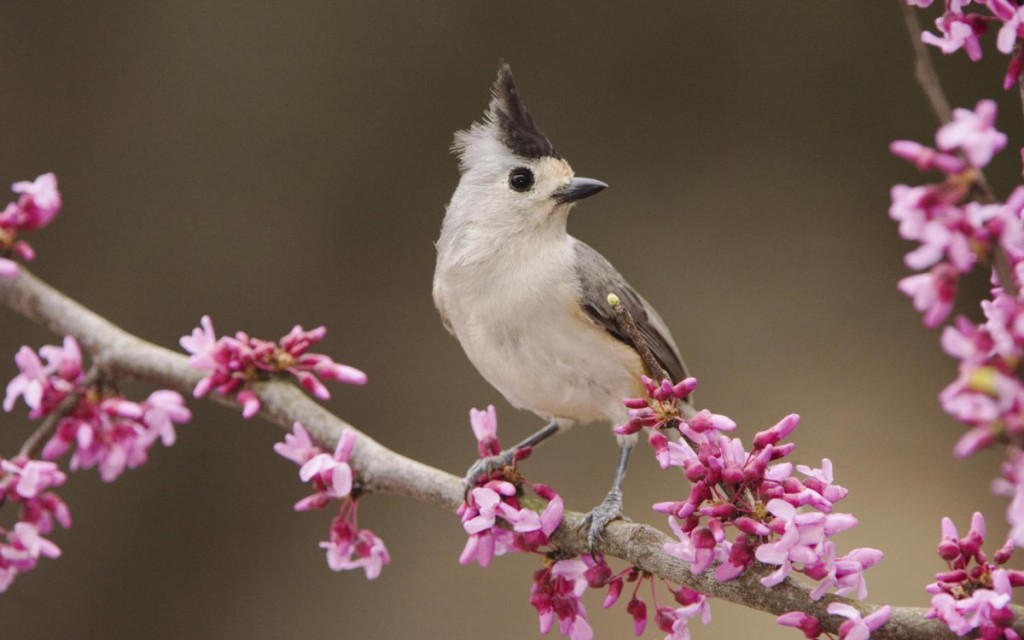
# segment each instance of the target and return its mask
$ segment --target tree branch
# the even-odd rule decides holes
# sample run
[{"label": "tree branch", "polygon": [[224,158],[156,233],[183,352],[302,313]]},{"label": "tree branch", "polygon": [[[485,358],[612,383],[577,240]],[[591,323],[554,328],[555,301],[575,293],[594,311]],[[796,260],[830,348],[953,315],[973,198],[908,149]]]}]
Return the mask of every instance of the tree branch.
[{"label": "tree branch", "polygon": [[[103,376],[139,378],[189,394],[202,375],[188,364],[187,357],[133,336],[38,279],[23,267],[19,276],[0,280],[0,301],[25,317],[61,335],[73,335],[90,354]],[[298,420],[324,447],[333,448],[344,429],[352,429],[356,436],[352,460],[365,491],[402,495],[455,512],[463,500],[462,479],[389,450],[309,398],[299,388],[281,379],[256,384],[262,405],[262,416],[288,430]],[[878,607],[830,595],[816,602],[810,600],[808,586],[789,580],[772,588],[763,587],[758,580],[768,572],[762,566],[730,582],[718,582],[711,571],[693,576],[686,563],[665,553],[664,544],[672,540],[664,533],[648,525],[615,521],[608,526],[597,551],[621,559],[642,570],[715,597],[776,615],[790,611],[805,611],[821,619],[826,630],[835,633],[842,619],[825,613],[828,603],[840,601],[853,605],[865,615]],[[901,640],[957,637],[938,621],[924,619],[925,608],[894,608],[891,622],[872,634],[873,638]],[[589,552],[586,528],[580,528],[585,514],[566,511],[563,524],[551,539],[551,545],[566,556]],[[1024,635],[1024,609],[1016,607],[1014,628]],[[227,405],[237,406],[231,401],[214,395],[210,398]]]}]

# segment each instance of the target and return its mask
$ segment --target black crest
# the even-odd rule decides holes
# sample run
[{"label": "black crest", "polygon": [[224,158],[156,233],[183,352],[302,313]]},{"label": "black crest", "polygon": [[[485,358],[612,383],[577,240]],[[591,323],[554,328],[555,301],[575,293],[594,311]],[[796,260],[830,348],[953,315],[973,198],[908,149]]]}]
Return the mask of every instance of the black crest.
[{"label": "black crest", "polygon": [[492,90],[493,97],[489,109],[489,116],[497,126],[503,141],[512,152],[521,157],[536,158],[548,156],[558,158],[560,157],[547,137],[538,129],[520,97],[515,81],[508,64],[501,61],[498,70],[498,74]]}]

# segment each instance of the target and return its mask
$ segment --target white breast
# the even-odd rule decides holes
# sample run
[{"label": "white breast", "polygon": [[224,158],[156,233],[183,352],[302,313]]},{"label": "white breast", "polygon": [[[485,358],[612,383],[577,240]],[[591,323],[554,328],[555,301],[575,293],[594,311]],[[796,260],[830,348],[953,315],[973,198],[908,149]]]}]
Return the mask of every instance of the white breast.
[{"label": "white breast", "polygon": [[621,399],[639,394],[640,357],[632,350],[592,323],[578,305],[570,239],[567,235],[564,242],[546,243],[542,252],[535,243],[497,247],[489,258],[472,264],[456,264],[440,255],[434,285],[435,300],[472,363],[514,406],[531,410],[546,419],[560,418],[576,421],[605,420],[621,424],[627,417]]}]

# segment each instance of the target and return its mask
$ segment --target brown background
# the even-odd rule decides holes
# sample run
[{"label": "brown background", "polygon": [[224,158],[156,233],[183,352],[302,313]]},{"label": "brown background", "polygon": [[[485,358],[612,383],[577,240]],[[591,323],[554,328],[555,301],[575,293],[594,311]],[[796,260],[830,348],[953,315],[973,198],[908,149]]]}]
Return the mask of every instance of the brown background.
[{"label": "brown background", "polygon": [[[479,377],[437,319],[430,296],[434,240],[458,171],[447,150],[453,131],[480,117],[498,58],[509,60],[535,118],[581,175],[604,179],[612,188],[575,210],[570,230],[602,251],[658,306],[701,382],[700,403],[735,417],[746,437],[793,410],[803,415],[795,461],[814,464],[829,455],[862,525],[839,538],[840,547],[876,546],[888,556],[870,575],[871,599],[895,604],[926,605],[922,587],[941,566],[934,554],[942,514],[964,523],[980,507],[999,538],[1005,502],[987,492],[998,458],[991,454],[955,463],[950,449],[961,430],[936,407],[935,396],[955,370],[896,287],[905,249],[887,215],[889,185],[921,178],[885,151],[893,137],[930,138],[934,123],[911,77],[909,50],[896,2],[651,3],[145,2],[6,2],[0,5],[0,183],[54,170],[67,204],[54,226],[35,237],[37,274],[132,332],[169,347],[209,312],[219,329],[276,338],[296,323],[330,327],[323,351],[369,372],[366,388],[335,387],[330,407],[387,445],[458,474],[474,459],[466,411],[495,402],[506,442],[538,427],[536,417],[514,411]],[[201,402],[176,447],[156,450],[149,465],[105,486],[94,472],[75,473],[62,493],[76,517],[72,530],[55,535],[65,555],[22,577],[0,601],[0,635],[5,638],[504,638],[536,636],[536,617],[527,602],[534,557],[503,557],[488,571],[455,563],[464,540],[457,517],[388,495],[363,501],[360,520],[385,538],[394,560],[377,582],[328,571],[316,543],[326,535],[330,514],[292,514],[291,503],[305,494],[294,467],[271,451],[280,429]],[[586,509],[602,497],[614,466],[614,441],[600,428],[579,428],[546,447],[528,463],[530,475],[558,487],[573,508]],[[998,192],[1007,193],[1016,179],[1022,126],[1017,96],[998,91],[1005,59],[994,53],[977,66],[959,56],[939,61],[955,105],[970,106],[981,96],[998,95],[1011,146],[990,173]],[[632,465],[626,500],[633,518],[664,524],[646,505],[684,494],[680,477],[660,472],[645,450]],[[713,626],[696,637],[796,637],[763,615],[715,602]],[[8,312],[0,312],[0,377],[12,377],[14,350],[58,339]],[[587,600],[600,638],[626,637],[632,626],[621,607],[608,614]],[[11,454],[31,429],[21,409],[0,417],[1,452]]]}]

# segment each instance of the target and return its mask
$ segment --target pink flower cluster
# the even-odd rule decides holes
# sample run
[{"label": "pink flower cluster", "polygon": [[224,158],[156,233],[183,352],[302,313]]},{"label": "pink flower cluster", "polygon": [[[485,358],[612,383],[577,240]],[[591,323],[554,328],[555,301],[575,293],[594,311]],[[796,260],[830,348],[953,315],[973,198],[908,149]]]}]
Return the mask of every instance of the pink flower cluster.
[{"label": "pink flower cluster", "polygon": [[895,185],[891,192],[890,218],[898,222],[901,238],[920,243],[904,260],[911,269],[928,271],[902,279],[899,284],[900,290],[912,298],[915,308],[924,314],[925,325],[933,327],[944,321],[951,311],[956,294],[959,277],[972,269],[977,262],[991,259],[995,246],[1000,245],[1010,255],[1022,257],[1021,242],[1024,237],[1021,227],[1020,210],[1024,203],[1024,187],[1015,191],[1006,203],[983,204],[969,199],[977,176],[977,170],[987,165],[993,156],[1005,147],[1007,140],[1005,135],[995,129],[996,104],[983,99],[974,110],[955,109],[953,120],[939,129],[936,135],[937,150],[911,141],[899,140],[892,143],[890,149],[897,156],[913,163],[922,170],[938,170],[946,174],[944,182],[917,186]]},{"label": "pink flower cluster", "polygon": [[[973,170],[984,166],[1006,143],[1005,136],[994,129],[995,107],[991,101],[981,101],[974,112],[958,109],[954,121],[940,128],[935,138],[940,152],[905,141],[893,142],[892,149],[896,155],[914,162],[923,169],[938,169],[948,174],[942,183],[910,187],[901,184],[893,188],[890,215],[900,223],[901,236],[922,243],[906,257],[909,266],[931,270],[902,280],[899,288],[913,297],[928,326],[943,322],[951,311],[958,278],[980,260],[992,261],[997,250],[1005,256],[1007,269],[998,275],[993,273],[992,299],[981,301],[983,320],[977,324],[961,316],[943,330],[941,342],[945,352],[958,359],[959,376],[940,393],[940,403],[946,412],[969,427],[953,450],[961,458],[1001,441],[1010,443],[1001,479],[994,484],[995,491],[1012,499],[1007,513],[1015,543],[1024,545],[1024,478],[1021,448],[1024,443],[1024,387],[1019,364],[1024,358],[1024,298],[1020,293],[1024,284],[1024,232],[1021,215],[1024,204],[1024,185],[1016,188],[1005,203],[983,204],[970,199],[977,175]],[[1000,282],[1000,277],[1010,278],[1012,282]],[[956,165],[961,156],[967,160]]]},{"label": "pink flower cluster", "polygon": [[[862,616],[861,612],[852,606],[844,603],[836,602],[828,605],[827,612],[831,614],[847,618],[839,627],[839,639],[844,640],[868,640],[871,632],[876,630],[888,622],[892,613],[892,608],[888,605],[880,607],[866,616]],[[804,612],[790,612],[777,617],[777,623],[781,625],[800,629],[809,640],[814,640],[824,632],[818,619]]]},{"label": "pink flower cluster", "polygon": [[[547,485],[526,483],[512,468],[494,472],[491,476],[478,479],[477,485],[468,492],[467,500],[458,510],[465,531],[469,536],[459,560],[462,565],[476,561],[482,567],[488,567],[494,557],[512,551],[536,551],[547,543],[550,536],[561,523],[564,507],[562,498]],[[470,410],[471,427],[478,443],[478,451],[482,456],[493,455],[501,451],[497,435],[496,411],[492,405],[486,411]],[[548,503],[541,513],[522,505],[523,485],[529,486],[536,495]]]},{"label": "pink flower cluster", "polygon": [[300,480],[313,483],[315,492],[295,504],[295,511],[307,511],[325,508],[333,499],[341,502],[338,513],[332,521],[328,540],[320,543],[320,547],[326,551],[327,564],[334,571],[363,569],[368,580],[376,579],[380,574],[383,566],[390,562],[390,556],[381,538],[368,529],[359,529],[357,521],[357,489],[355,473],[349,463],[355,441],[355,434],[350,430],[343,431],[333,454],[328,454],[314,444],[308,432],[300,423],[295,422],[292,434],[286,434],[285,441],[274,446],[274,450],[280,455],[300,465]]},{"label": "pink flower cluster", "polygon": [[[630,424],[619,429],[627,432],[636,421],[653,422],[649,440],[662,467],[679,467],[691,485],[688,497],[681,501],[657,503],[654,510],[670,514],[670,525],[679,542],[666,544],[665,552],[691,563],[694,573],[702,573],[717,563],[714,574],[722,582],[741,576],[756,560],[778,568],[761,581],[768,587],[779,583],[795,570],[819,582],[811,595],[817,601],[830,589],[841,595],[853,593],[863,599],[867,594],[863,571],[880,561],[883,552],[865,547],[839,557],[831,537],[858,524],[853,515],[833,512],[833,506],[847,495],[847,490],[834,483],[832,465],[826,458],[818,470],[798,464],[795,469],[790,462],[778,462],[793,450],[794,443],[781,443],[796,427],[800,418],[794,414],[755,436],[752,449],[747,451],[740,440],[721,433],[736,428],[730,419],[703,411],[688,419],[674,414],[663,406],[691,393],[697,381],[653,383],[644,379],[648,397],[624,401],[633,412]],[[668,440],[665,429],[676,428],[684,437],[677,442]]]},{"label": "pink flower cluster", "polygon": [[584,575],[590,588],[600,588],[607,587],[608,591],[602,606],[608,608],[615,604],[623,591],[624,583],[634,583],[631,597],[625,609],[634,619],[634,632],[636,636],[643,635],[648,623],[648,606],[639,596],[641,586],[646,582],[651,584],[652,604],[655,610],[654,619],[657,628],[666,634],[666,640],[690,640],[689,621],[699,616],[703,624],[709,624],[711,617],[710,605],[706,596],[694,590],[684,587],[673,589],[665,582],[679,607],[659,606],[657,601],[654,577],[641,571],[634,567],[627,568],[614,575],[601,556],[584,555],[582,559],[588,568]]},{"label": "pink flower cluster", "polygon": [[216,337],[209,315],[201,318],[201,326],[179,340],[181,345],[190,355],[190,364],[196,369],[209,372],[196,386],[193,393],[199,399],[214,390],[225,396],[235,394],[238,401],[243,407],[243,417],[250,418],[260,411],[260,399],[251,388],[252,383],[269,378],[272,374],[290,374],[296,378],[301,386],[320,400],[329,400],[330,394],[322,380],[335,380],[350,384],[363,385],[367,379],[365,373],[352,367],[334,362],[329,356],[307,352],[311,346],[324,338],[327,329],[320,327],[307,331],[297,325],[277,343],[252,337],[240,331],[233,336]]},{"label": "pink flower cluster", "polygon": [[[937,47],[946,55],[963,49],[972,61],[981,60],[983,52],[980,37],[991,29],[997,29],[996,48],[1000,53],[1012,56],[1004,77],[1004,88],[1008,89],[1016,82],[1022,71],[1024,53],[1015,45],[1024,33],[1024,9],[1011,0],[945,0],[943,13],[935,22],[938,33],[922,32],[922,42]],[[925,8],[931,6],[934,0],[906,0],[909,5]],[[971,7],[976,8],[977,12],[965,11]]]},{"label": "pink flower cluster", "polygon": [[173,444],[176,436],[174,425],[189,422],[191,415],[179,393],[168,390],[157,390],[142,402],[128,401],[108,385],[87,381],[83,371],[81,351],[74,337],[66,336],[62,346],[48,345],[41,348],[38,353],[23,345],[14,358],[20,372],[8,385],[3,406],[5,411],[11,411],[20,397],[30,409],[29,418],[40,419],[51,416],[70,395],[74,394],[77,399],[69,410],[58,416],[55,431],[43,448],[41,456],[46,460],[55,460],[75,446],[70,462],[70,469],[97,467],[103,481],[113,481],[127,468],[136,468],[146,462],[149,450],[158,439],[166,446]]},{"label": "pink flower cluster", "polygon": [[959,376],[940,393],[939,399],[944,410],[969,428],[953,450],[958,457],[965,457],[993,444],[999,438],[1009,436],[1017,443],[1024,439],[1024,384],[1019,377],[1018,364],[1024,356],[1024,304],[997,287],[993,292],[993,299],[980,303],[986,320],[977,325],[960,316],[954,324],[944,329],[941,342],[945,351],[959,360]]},{"label": "pink flower cluster", "polygon": [[925,616],[939,619],[958,635],[963,636],[977,632],[978,637],[994,640],[1000,638],[1019,640],[1020,636],[1013,630],[1014,614],[1011,608],[1013,587],[1024,586],[1024,572],[1002,567],[1010,558],[1014,549],[1013,541],[1009,541],[995,553],[991,564],[982,549],[986,534],[984,518],[979,512],[972,516],[971,529],[966,537],[960,538],[956,527],[949,518],[942,518],[942,537],[938,547],[938,554],[947,564],[947,570],[936,574],[936,582],[928,585],[925,590],[933,594],[930,611]]},{"label": "pink flower cluster", "polygon": [[[469,539],[459,561],[464,564],[475,561],[482,566],[488,566],[495,556],[515,551],[539,552],[562,520],[563,500],[547,485],[526,483],[514,464],[529,455],[527,450],[513,460],[513,465],[478,479],[459,511]],[[549,633],[557,619],[560,633],[571,638],[590,639],[593,635],[581,597],[589,589],[608,589],[602,606],[609,608],[621,597],[626,582],[636,584],[625,610],[633,617],[636,636],[643,634],[648,622],[648,606],[637,596],[641,584],[650,582],[653,597],[653,577],[632,566],[614,574],[601,556],[586,554],[578,558],[566,559],[546,557],[544,566],[534,574],[534,584],[530,591],[530,603],[539,612],[542,633]],[[711,620],[711,609],[706,596],[686,588],[672,590],[678,606],[658,606],[656,596],[653,601],[655,626],[667,634],[667,640],[689,640],[688,622],[696,616],[707,625]],[[691,379],[677,385],[655,385],[645,378],[649,392],[661,398],[643,411],[635,401],[636,421],[662,420],[665,424],[680,417],[672,399],[687,397],[697,382]],[[495,407],[488,407],[486,411],[470,410],[470,424],[477,441],[477,452],[481,457],[494,456],[501,452]],[[541,513],[522,506],[523,486],[527,486],[548,503]],[[693,420],[723,425],[729,419],[705,413]]]},{"label": "pink flower cluster", "polygon": [[61,552],[56,544],[44,537],[51,533],[56,522],[66,529],[71,525],[70,511],[66,505],[51,489],[64,484],[66,477],[53,462],[18,458],[11,460],[0,458],[0,502],[8,501],[21,506],[17,521],[10,529],[0,528],[0,533],[6,540],[0,543],[0,593],[5,592],[18,574],[34,569],[40,557],[58,558]]},{"label": "pink flower cluster", "polygon": [[575,558],[548,563],[545,567],[535,572],[531,592],[530,603],[538,611],[541,633],[546,634],[550,631],[557,616],[561,635],[566,636],[573,640],[590,640],[594,637],[581,598],[588,586],[587,574],[588,566],[581,558]]},{"label": "pink flower cluster", "polygon": [[14,277],[18,272],[18,265],[9,256],[16,255],[26,261],[34,260],[35,252],[28,243],[18,238],[19,233],[34,231],[48,225],[59,212],[62,205],[61,195],[57,188],[57,181],[54,173],[47,173],[37,177],[34,181],[20,181],[12,184],[12,190],[19,195],[17,202],[9,203],[0,214],[0,277]]},{"label": "pink flower cluster", "polygon": [[[653,577],[629,567],[613,577],[611,570],[601,557],[585,554],[579,558],[546,561],[543,568],[535,572],[530,601],[539,614],[541,634],[547,634],[558,619],[560,635],[579,640],[589,640],[594,636],[581,598],[588,588],[609,588],[602,607],[609,608],[616,603],[622,592],[624,581],[636,584],[626,609],[634,621],[634,634],[639,637],[644,633],[649,619],[647,605],[636,595],[643,582],[651,582],[653,595]],[[690,589],[682,587],[672,592],[679,607],[658,606],[655,599],[655,624],[665,635],[666,640],[689,640],[691,636],[688,625],[690,620],[699,617],[705,625],[710,622],[711,615],[706,596]]]}]

